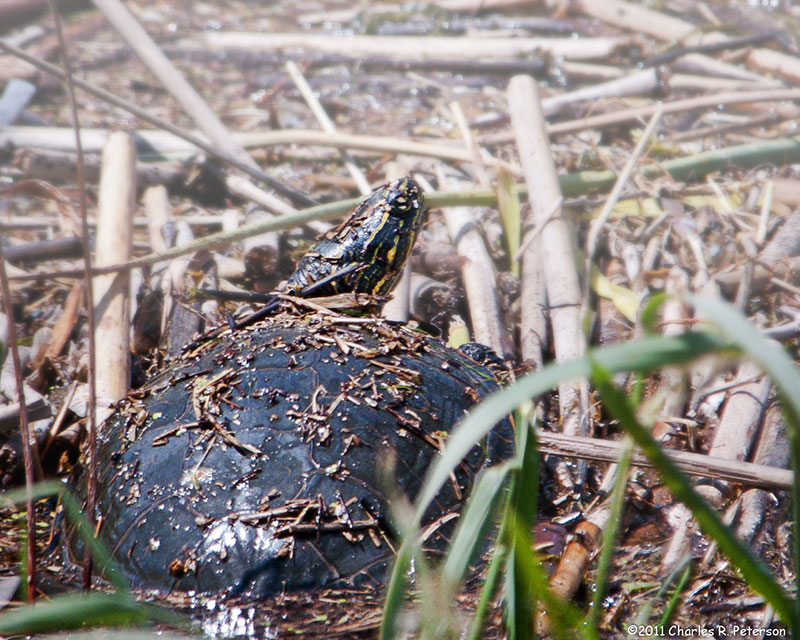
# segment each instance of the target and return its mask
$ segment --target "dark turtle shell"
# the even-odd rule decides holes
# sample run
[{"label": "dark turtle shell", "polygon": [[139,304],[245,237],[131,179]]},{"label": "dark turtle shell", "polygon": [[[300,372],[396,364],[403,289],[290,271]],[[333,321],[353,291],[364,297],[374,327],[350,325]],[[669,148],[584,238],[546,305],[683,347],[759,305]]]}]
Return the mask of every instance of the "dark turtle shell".
[{"label": "dark turtle shell", "polygon": [[[147,385],[129,396],[105,426],[99,452],[98,515],[101,519],[100,534],[136,587],[262,597],[282,591],[330,586],[364,586],[381,583],[396,541],[388,501],[401,495],[414,500],[432,460],[444,446],[448,432],[470,407],[499,386],[491,372],[470,358],[417,331],[378,319],[315,313],[300,315],[286,311],[265,321],[192,346]],[[434,551],[443,547],[477,472],[492,458],[509,454],[512,428],[506,420],[483,445],[471,451],[425,515],[426,547]]]}]

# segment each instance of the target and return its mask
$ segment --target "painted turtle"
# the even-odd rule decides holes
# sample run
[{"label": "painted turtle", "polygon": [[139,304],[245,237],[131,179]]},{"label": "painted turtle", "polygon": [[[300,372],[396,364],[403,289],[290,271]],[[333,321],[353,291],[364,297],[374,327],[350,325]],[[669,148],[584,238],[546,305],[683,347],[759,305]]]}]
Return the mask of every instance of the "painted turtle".
[{"label": "painted turtle", "polygon": [[[303,299],[284,303],[272,316],[196,341],[145,386],[129,394],[103,428],[99,451],[98,511],[100,535],[138,588],[263,597],[282,591],[331,586],[363,586],[380,583],[391,559],[396,537],[388,505],[395,494],[414,500],[430,463],[446,442],[448,431],[470,407],[499,386],[492,372],[471,358],[414,329],[371,316],[350,316],[323,310],[306,312]],[[287,284],[294,293],[326,279],[322,292],[386,293],[391,289],[408,255],[425,211],[421,191],[409,178],[382,187],[306,255]],[[426,548],[441,551],[477,472],[492,459],[510,452],[511,427],[507,422],[468,455],[425,516]],[[344,271],[346,278],[330,277]]]}]

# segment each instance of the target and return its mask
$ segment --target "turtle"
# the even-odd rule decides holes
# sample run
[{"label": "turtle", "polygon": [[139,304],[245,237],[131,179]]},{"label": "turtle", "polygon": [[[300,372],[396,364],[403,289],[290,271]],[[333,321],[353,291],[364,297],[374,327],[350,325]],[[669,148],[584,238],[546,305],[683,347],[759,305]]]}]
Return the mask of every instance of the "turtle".
[{"label": "turtle", "polygon": [[[302,258],[285,286],[289,294],[269,316],[218,330],[191,343],[144,386],[129,393],[99,432],[97,506],[99,533],[135,589],[164,593],[181,592],[262,599],[281,593],[328,587],[368,588],[382,584],[397,543],[398,529],[390,504],[396,499],[412,501],[423,484],[427,469],[446,444],[449,431],[473,405],[500,387],[494,370],[417,329],[356,310],[345,314],[318,306],[310,296],[349,293],[376,299],[389,293],[399,277],[425,215],[423,192],[410,177],[381,186]],[[511,453],[514,427],[506,419],[469,452],[423,517],[424,547],[431,554],[443,552],[459,512],[481,468]]]}]

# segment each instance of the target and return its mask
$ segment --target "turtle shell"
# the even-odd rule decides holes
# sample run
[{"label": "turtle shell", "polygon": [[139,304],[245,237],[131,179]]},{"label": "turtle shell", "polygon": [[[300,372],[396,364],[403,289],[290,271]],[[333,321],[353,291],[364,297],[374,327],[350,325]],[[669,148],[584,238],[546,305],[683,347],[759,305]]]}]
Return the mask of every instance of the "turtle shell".
[{"label": "turtle shell", "polygon": [[[266,321],[192,345],[146,386],[130,394],[104,426],[99,448],[98,516],[102,523],[100,534],[136,588],[263,597],[283,591],[329,586],[358,587],[381,583],[397,539],[388,503],[401,495],[412,501],[421,487],[429,465],[445,444],[448,432],[473,404],[499,387],[493,373],[472,359],[413,329],[395,326],[384,320],[317,313],[299,315],[285,311]],[[470,452],[424,516],[425,545],[431,552],[443,548],[477,472],[493,458],[503,458],[511,451],[511,427],[507,420]]]}]

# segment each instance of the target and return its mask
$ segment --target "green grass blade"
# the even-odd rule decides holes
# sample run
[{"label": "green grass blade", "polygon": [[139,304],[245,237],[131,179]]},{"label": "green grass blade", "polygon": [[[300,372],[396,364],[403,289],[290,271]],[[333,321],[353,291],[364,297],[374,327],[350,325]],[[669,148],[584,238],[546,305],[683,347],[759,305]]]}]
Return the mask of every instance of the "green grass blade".
[{"label": "green grass blade", "polygon": [[633,447],[633,442],[630,438],[626,438],[623,444],[623,448],[617,467],[615,483],[612,493],[608,525],[603,533],[602,548],[599,556],[592,604],[587,620],[587,626],[591,628],[598,628],[603,600],[607,592],[614,553],[621,525],[628,480],[628,475]]},{"label": "green grass blade", "polygon": [[90,593],[88,594],[73,594],[56,597],[48,601],[12,610],[0,616],[0,634],[37,634],[93,626],[125,626],[147,624],[150,620],[148,613],[149,607],[136,602],[126,594],[110,594]]},{"label": "green grass blade", "polygon": [[621,427],[630,434],[651,462],[658,470],[665,484],[676,498],[688,506],[704,533],[715,539],[720,549],[739,570],[751,588],[761,593],[782,619],[788,623],[793,618],[794,604],[766,568],[720,519],[711,506],[698,494],[694,491],[689,480],[659,446],[644,426],[639,423],[627,398],[611,381],[610,372],[596,365],[592,376],[606,407],[617,419]]},{"label": "green grass blade", "polygon": [[506,617],[509,639],[528,639],[536,626],[546,619],[549,625],[548,634],[560,639],[577,638],[594,638],[592,631],[584,625],[583,616],[576,607],[554,595],[551,591],[547,574],[533,551],[532,533],[536,519],[539,476],[539,458],[533,421],[533,403],[527,402],[517,413],[518,434],[517,457],[523,462],[514,473],[511,494],[502,529],[501,543],[510,549],[506,573]]},{"label": "green grass blade", "polygon": [[784,165],[800,162],[800,139],[789,137],[724,147],[664,161],[643,167],[640,173],[647,178],[655,178],[667,172],[677,181],[697,181],[709,174],[719,171],[724,171],[733,166],[746,169],[766,164]]},{"label": "green grass blade", "polygon": [[498,536],[498,541],[494,546],[492,558],[489,565],[481,592],[480,599],[470,626],[467,636],[467,640],[481,640],[484,636],[484,627],[489,607],[495,595],[501,574],[507,559],[509,550],[503,541],[505,534],[504,530],[501,526]]},{"label": "green grass blade", "polygon": [[498,179],[497,190],[498,208],[503,228],[506,245],[512,273],[518,278],[520,274],[520,267],[519,260],[513,260],[519,251],[521,239],[521,211],[519,195],[514,183],[514,177],[509,171],[502,167],[498,167]]},{"label": "green grass blade", "polygon": [[693,572],[693,568],[690,558],[681,572],[674,591],[659,622],[659,626],[665,626],[670,623],[680,603],[682,594],[689,584]]},{"label": "green grass blade", "polygon": [[406,578],[412,559],[417,553],[417,546],[418,526],[417,533],[405,535],[394,562],[387,589],[384,604],[384,609],[380,629],[380,640],[393,640],[398,634],[397,622],[403,606],[405,592]]},{"label": "green grass blade", "polygon": [[[525,581],[517,576],[518,572],[517,563],[518,554],[515,545],[516,538],[513,534],[509,534],[509,538],[505,543],[510,547],[504,575],[504,620],[509,640],[516,640],[520,638],[526,638],[531,632],[533,621],[533,611],[528,612],[525,608],[527,602],[526,597],[533,598],[532,589],[526,593],[521,593],[525,588]],[[508,531],[512,531],[516,528],[514,519],[511,517]],[[510,509],[508,513],[513,513]]]},{"label": "green grass blade", "polygon": [[641,316],[641,324],[646,334],[651,335],[661,334],[657,326],[661,319],[661,315],[660,311],[662,306],[666,299],[666,294],[662,292],[652,295],[642,309]]},{"label": "green grass blade", "polygon": [[498,496],[502,495],[508,474],[513,465],[513,460],[485,470],[480,476],[462,513],[452,542],[449,547],[446,560],[442,569],[443,583],[454,588],[463,580],[476,553],[480,551]]},{"label": "green grass blade", "polygon": [[[584,616],[575,606],[552,593],[547,575],[539,560],[535,556],[532,549],[532,541],[530,530],[523,526],[520,520],[512,509],[509,530],[510,535],[515,542],[513,561],[514,576],[518,584],[531,588],[528,602],[529,610],[527,617],[541,621],[543,615],[533,606],[537,602],[541,604],[549,619],[550,631],[547,637],[554,636],[559,639],[590,638],[588,629],[584,623]],[[531,637],[532,627],[526,628],[518,625],[516,638],[526,639]],[[526,602],[517,602],[517,606],[523,608]],[[524,597],[523,593],[517,592],[517,598]]]},{"label": "green grass blade", "polygon": [[511,539],[507,543],[511,551],[506,582],[507,617],[509,638],[526,638],[533,628],[537,606],[534,582],[536,575],[536,567],[529,567],[527,563],[532,562],[540,567],[532,554],[530,533],[535,526],[538,494],[539,462],[535,433],[531,418],[533,414],[533,403],[529,401],[516,413],[517,435],[517,458],[522,462],[514,474],[508,511],[510,526],[503,529],[511,534]]},{"label": "green grass blade", "polygon": [[519,522],[531,532],[536,524],[539,484],[539,456],[535,428],[534,402],[527,401],[515,414],[515,420],[518,435],[517,456],[522,462],[517,472],[517,479],[512,494],[512,507],[519,516]]}]

